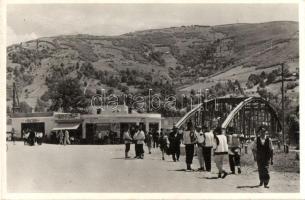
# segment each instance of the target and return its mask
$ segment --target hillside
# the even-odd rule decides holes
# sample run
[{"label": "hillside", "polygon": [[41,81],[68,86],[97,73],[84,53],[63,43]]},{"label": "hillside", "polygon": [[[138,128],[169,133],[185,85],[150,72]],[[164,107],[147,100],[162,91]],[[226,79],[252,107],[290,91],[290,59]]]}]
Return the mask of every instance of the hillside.
[{"label": "hillside", "polygon": [[[140,31],[112,37],[85,35],[70,35],[42,38],[7,47],[7,103],[11,106],[12,94],[12,83],[16,81],[20,101],[24,101],[34,108],[38,99],[48,103],[47,86],[48,82],[56,81],[57,74],[62,73],[67,76],[76,77],[88,91],[95,92],[97,88],[112,89],[117,92],[128,91],[135,93],[153,86],[156,92],[165,85],[170,84],[175,90],[183,92],[205,87],[207,81],[215,80],[215,84],[220,80],[231,79],[233,73],[237,80],[241,79],[242,88],[246,84],[246,80],[249,75],[263,70],[270,71],[277,63],[288,62],[297,68],[299,55],[298,44],[298,22],[270,22],[258,24],[236,24],[217,26],[201,26],[197,25]],[[239,77],[237,73],[244,71],[243,75]]]}]

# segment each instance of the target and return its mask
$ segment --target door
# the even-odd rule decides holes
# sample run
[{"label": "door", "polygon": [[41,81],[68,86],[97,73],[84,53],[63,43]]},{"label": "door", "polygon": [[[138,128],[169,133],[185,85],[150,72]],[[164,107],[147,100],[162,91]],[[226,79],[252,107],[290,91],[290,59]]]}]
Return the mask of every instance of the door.
[{"label": "door", "polygon": [[90,124],[86,124],[86,143],[88,144],[92,144],[94,143],[95,127],[96,127],[95,124],[89,123]]}]

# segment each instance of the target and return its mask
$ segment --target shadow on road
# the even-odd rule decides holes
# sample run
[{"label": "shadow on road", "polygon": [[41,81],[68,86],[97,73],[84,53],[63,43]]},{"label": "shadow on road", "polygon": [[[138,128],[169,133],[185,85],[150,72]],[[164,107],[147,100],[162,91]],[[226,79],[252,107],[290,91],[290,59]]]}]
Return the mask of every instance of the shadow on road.
[{"label": "shadow on road", "polygon": [[178,171],[185,172],[187,170],[185,169],[178,169],[176,170],[167,170],[170,171]]},{"label": "shadow on road", "polygon": [[135,160],[135,158],[130,158],[121,157],[117,158],[112,158],[112,160],[115,159],[128,160]]},{"label": "shadow on road", "polygon": [[247,188],[256,188],[261,187],[259,185],[255,185],[253,186],[237,186],[238,189]]},{"label": "shadow on road", "polygon": [[203,179],[220,179],[217,177],[202,177],[204,178],[200,178]]}]

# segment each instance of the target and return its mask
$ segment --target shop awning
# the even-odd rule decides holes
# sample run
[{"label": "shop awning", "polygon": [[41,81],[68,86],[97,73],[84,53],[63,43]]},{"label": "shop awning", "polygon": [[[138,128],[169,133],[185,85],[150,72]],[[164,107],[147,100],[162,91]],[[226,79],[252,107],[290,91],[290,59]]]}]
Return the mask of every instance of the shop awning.
[{"label": "shop awning", "polygon": [[51,130],[54,130],[52,131],[61,130],[73,130],[78,128],[80,124],[78,123],[62,123],[64,124],[59,124]]}]

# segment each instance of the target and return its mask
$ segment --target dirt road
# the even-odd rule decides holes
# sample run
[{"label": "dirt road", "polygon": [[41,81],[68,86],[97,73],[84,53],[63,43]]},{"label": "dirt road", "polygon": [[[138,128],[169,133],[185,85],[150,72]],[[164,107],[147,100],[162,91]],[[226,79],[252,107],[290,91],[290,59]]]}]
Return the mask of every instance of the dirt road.
[{"label": "dirt road", "polygon": [[[223,179],[215,179],[217,172],[214,162],[212,168],[212,173],[202,172],[185,172],[184,156],[180,157],[180,162],[174,162],[167,156],[165,162],[161,160],[159,149],[153,149],[152,154],[145,154],[144,160],[134,159],[124,160],[124,145],[107,145],[103,146],[93,145],[84,145],[64,146],[44,144],[41,146],[24,146],[21,142],[15,145],[9,144],[9,149],[7,153],[7,168],[8,192],[97,192],[179,192],[184,193],[195,192],[244,192],[248,193],[257,192],[299,192],[299,173],[283,173],[271,171],[271,177],[270,188],[256,187],[258,180],[257,170],[249,167],[243,167],[241,175],[230,175]],[[195,156],[194,161],[193,168],[198,168],[198,161]],[[131,156],[134,156],[134,146],[131,146]],[[229,172],[229,167],[227,163],[225,166]]]}]

